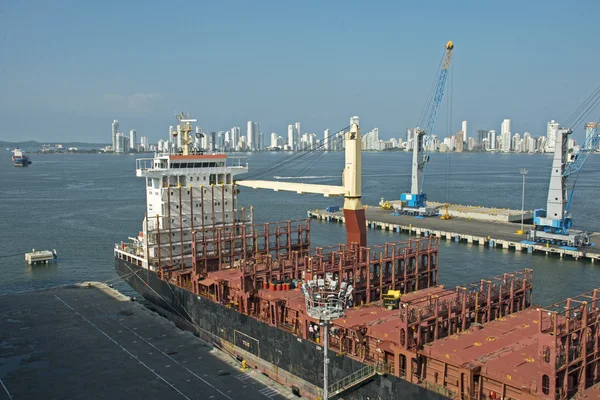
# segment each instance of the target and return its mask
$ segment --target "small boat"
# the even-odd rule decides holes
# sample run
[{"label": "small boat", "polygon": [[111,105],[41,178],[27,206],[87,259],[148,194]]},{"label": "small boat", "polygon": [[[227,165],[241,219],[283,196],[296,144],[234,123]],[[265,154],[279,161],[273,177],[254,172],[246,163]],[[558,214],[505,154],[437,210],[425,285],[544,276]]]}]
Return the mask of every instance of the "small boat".
[{"label": "small boat", "polygon": [[25,167],[31,164],[32,164],[32,162],[27,155],[24,154],[19,148],[13,150],[13,158],[12,156],[13,165],[19,167]]}]

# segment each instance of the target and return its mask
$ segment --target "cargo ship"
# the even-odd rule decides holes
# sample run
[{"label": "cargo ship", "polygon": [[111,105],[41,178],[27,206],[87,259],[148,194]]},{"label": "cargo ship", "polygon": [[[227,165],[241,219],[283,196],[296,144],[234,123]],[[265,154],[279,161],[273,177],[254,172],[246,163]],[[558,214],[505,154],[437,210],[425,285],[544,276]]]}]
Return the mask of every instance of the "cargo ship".
[{"label": "cargo ship", "polygon": [[[127,283],[169,316],[188,320],[195,333],[250,367],[289,387],[291,394],[311,399],[333,398],[348,399],[444,399],[564,399],[582,396],[597,398],[600,388],[600,332],[599,289],[548,307],[532,306],[533,271],[523,270],[448,289],[438,282],[438,239],[434,236],[368,247],[361,195],[361,155],[359,126],[353,123],[342,136],[345,142],[346,162],[341,187],[273,182],[235,180],[236,176],[249,172],[245,159],[191,149],[192,120],[180,117],[181,149],[136,161],[136,176],[146,179],[146,211],[141,230],[135,238],[114,245],[116,271]],[[254,222],[253,208],[240,207],[238,197],[240,186],[343,196],[347,242],[331,248],[313,247],[310,241],[310,219],[258,224]],[[339,317],[326,323],[311,316],[306,285],[321,285],[325,280],[333,283],[348,300]]]},{"label": "cargo ship", "polygon": [[28,166],[32,164],[32,162],[27,155],[24,154],[19,148],[13,150],[13,154],[12,159],[13,165],[17,167],[24,167]]}]

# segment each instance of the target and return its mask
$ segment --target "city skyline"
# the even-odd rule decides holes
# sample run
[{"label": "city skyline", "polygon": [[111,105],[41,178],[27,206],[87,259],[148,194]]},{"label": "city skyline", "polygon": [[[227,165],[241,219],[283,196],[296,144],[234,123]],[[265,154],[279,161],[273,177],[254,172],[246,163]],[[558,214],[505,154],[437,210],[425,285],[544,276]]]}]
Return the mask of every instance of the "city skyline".
[{"label": "city skyline", "polygon": [[[225,131],[203,131],[200,125],[195,125],[190,133],[192,137],[191,148],[195,151],[238,151],[245,152],[281,150],[286,151],[328,150],[335,151],[343,150],[342,136],[343,129],[332,134],[329,128],[324,130],[321,139],[316,133],[302,132],[300,120],[288,125],[287,135],[280,135],[276,132],[266,135],[260,131],[260,124],[255,121],[247,121],[246,135],[241,134],[241,127],[233,127]],[[500,126],[500,135],[495,129],[489,130],[478,129],[476,135],[468,130],[469,123],[466,119],[460,123],[461,129],[453,135],[441,138],[434,134],[425,134],[423,141],[423,149],[427,152],[461,152],[484,151],[488,152],[553,153],[555,148],[555,142],[560,124],[554,120],[547,121],[546,135],[533,135],[529,132],[512,132],[512,120],[504,118]],[[137,132],[134,128],[129,131],[129,135],[119,132],[120,122],[114,119],[111,125],[112,145],[105,146],[104,150],[119,153],[146,151],[154,151],[172,153],[181,151],[182,147],[181,125],[169,126],[167,139],[159,139],[156,145],[150,143],[147,136],[143,136],[137,141]],[[362,149],[366,151],[382,151],[389,150],[412,151],[414,135],[419,128],[406,128],[406,140],[401,136],[397,138],[383,139],[379,137],[379,127],[374,127],[369,132],[361,131]],[[600,123],[590,122],[584,124],[585,136],[580,145],[571,135],[567,144],[569,151],[577,151],[581,146],[588,147],[588,141],[600,127]],[[360,125],[360,116],[351,116],[349,122],[350,127],[355,123]]]},{"label": "city skyline", "polygon": [[[173,10],[169,4],[141,8],[129,3],[124,5],[87,3],[58,13],[52,5],[21,2],[7,7],[0,20],[10,36],[3,39],[4,58],[0,63],[4,81],[0,93],[0,140],[21,140],[23,120],[41,128],[28,133],[27,139],[94,142],[105,135],[106,120],[121,119],[154,141],[162,137],[164,126],[173,125],[173,114],[182,109],[194,114],[210,132],[244,124],[247,120],[259,121],[264,135],[276,132],[283,137],[289,121],[300,120],[308,133],[339,129],[349,115],[360,115],[364,126],[379,127],[381,138],[398,137],[406,127],[415,126],[447,41],[453,40],[455,47],[447,91],[454,91],[451,121],[468,121],[470,130],[495,128],[498,133],[497,121],[510,116],[514,131],[543,134],[547,120],[565,121],[596,85],[596,55],[591,51],[594,36],[593,25],[565,23],[560,30],[549,27],[548,21],[575,21],[600,11],[600,4],[586,0],[574,7],[558,2],[545,2],[542,8],[532,3],[512,2],[497,3],[440,4],[434,8],[424,4],[381,2],[377,7],[364,3],[343,3],[344,7],[316,2],[299,6],[273,2],[254,4],[240,2],[234,7],[216,3],[184,5],[187,15],[198,15],[197,23],[164,31],[164,16]],[[447,106],[441,105],[438,127],[445,126]],[[297,29],[289,29],[290,11],[299,22]],[[436,129],[439,136],[451,135],[461,128],[453,126],[449,133]],[[183,64],[169,63],[183,54],[187,61]],[[584,127],[576,127],[576,140],[581,141]],[[344,64],[354,56],[353,69]],[[424,33],[422,23],[431,26]],[[297,62],[289,63],[290,53]]]}]

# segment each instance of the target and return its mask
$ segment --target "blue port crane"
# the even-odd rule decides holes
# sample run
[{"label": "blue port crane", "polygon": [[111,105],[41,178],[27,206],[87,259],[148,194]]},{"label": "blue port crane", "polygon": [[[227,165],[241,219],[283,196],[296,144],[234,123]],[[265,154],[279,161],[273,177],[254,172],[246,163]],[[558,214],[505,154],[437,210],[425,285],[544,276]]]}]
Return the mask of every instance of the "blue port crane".
[{"label": "blue port crane", "polygon": [[427,207],[426,203],[427,197],[423,191],[424,177],[424,169],[430,157],[424,153],[424,141],[426,145],[434,131],[437,119],[440,104],[441,104],[445,88],[454,46],[453,41],[448,41],[445,47],[445,51],[440,65],[439,72],[436,77],[434,90],[427,100],[421,117],[419,122],[420,124],[426,121],[425,130],[417,127],[414,131],[413,140],[413,153],[411,187],[411,192],[401,194],[401,206],[396,211],[401,213],[419,216],[432,216],[437,214],[437,210],[432,207]]},{"label": "blue port crane", "polygon": [[[571,230],[572,222],[570,208],[578,175],[590,153],[600,145],[600,131],[598,131],[598,124],[594,124],[594,127],[577,153],[569,157],[568,150],[568,139],[573,130],[560,128],[556,132],[554,156],[546,209],[534,209],[534,227],[529,233],[529,238],[534,241],[575,247],[579,247],[591,244],[588,232]],[[569,176],[575,176],[572,187],[569,189],[567,184]]]}]

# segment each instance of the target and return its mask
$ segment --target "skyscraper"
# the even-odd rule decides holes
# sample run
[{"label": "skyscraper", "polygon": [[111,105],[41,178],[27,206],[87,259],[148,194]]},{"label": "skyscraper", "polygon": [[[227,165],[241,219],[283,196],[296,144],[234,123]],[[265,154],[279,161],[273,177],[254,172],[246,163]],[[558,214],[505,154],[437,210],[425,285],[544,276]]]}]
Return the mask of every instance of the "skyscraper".
[{"label": "skyscraper", "polygon": [[[463,131],[458,131],[460,132],[457,132],[455,140],[455,151],[458,152],[463,152],[464,148],[464,135]],[[464,121],[463,124],[463,128],[465,124],[465,122]]]},{"label": "skyscraper", "polygon": [[135,129],[131,129],[129,135],[129,150],[136,150],[137,138],[136,131]]},{"label": "skyscraper", "polygon": [[124,150],[124,137],[122,133],[118,132],[117,132],[115,136],[115,147],[114,151],[118,153],[122,153]]},{"label": "skyscraper", "polygon": [[509,119],[504,119],[501,125],[501,151],[504,152],[509,152],[511,149],[511,138],[512,140],[511,131],[511,120]]},{"label": "skyscraper", "polygon": [[330,129],[326,129],[325,131],[324,129],[324,149],[325,151],[329,151],[330,149],[331,138],[329,137],[330,135]]},{"label": "skyscraper", "polygon": [[115,151],[116,151],[117,143],[117,135],[119,128],[119,124],[118,120],[114,120],[112,124],[112,150]]},{"label": "skyscraper", "polygon": [[144,136],[143,135],[140,139],[140,146],[144,151],[148,151],[149,150],[149,146],[148,137]]},{"label": "skyscraper", "polygon": [[[590,149],[592,146],[592,139],[598,128],[599,130],[600,128],[600,123],[597,124],[596,122],[590,122],[585,125],[585,140],[584,145],[586,149]],[[596,148],[591,150],[597,150],[599,146],[596,146]]]},{"label": "skyscraper", "polygon": [[493,150],[494,151],[497,149],[496,144],[497,141],[496,136],[496,131],[494,130],[490,130],[488,133],[488,144],[489,150]]},{"label": "skyscraper", "polygon": [[251,152],[255,150],[256,142],[255,132],[254,129],[255,125],[253,121],[248,121],[247,124],[246,145],[247,143],[248,148]]},{"label": "skyscraper", "polygon": [[475,146],[475,147],[480,149],[483,150],[483,146],[484,140],[485,138],[487,142],[488,135],[488,131],[484,130],[478,130],[477,133],[477,140]]},{"label": "skyscraper", "polygon": [[467,122],[468,121],[462,121],[462,125],[463,139],[464,142],[468,142]]},{"label": "skyscraper", "polygon": [[355,123],[360,127],[359,121],[359,117],[358,116],[354,116],[350,118],[350,125],[351,127],[353,123]]},{"label": "skyscraper", "polygon": [[289,149],[289,150],[294,151],[296,150],[295,139],[295,129],[294,125],[290,125],[292,124],[288,125],[288,136],[287,141]]},{"label": "skyscraper", "polygon": [[501,135],[505,133],[506,132],[510,134],[511,130],[511,120],[509,119],[504,119],[501,125]]},{"label": "skyscraper", "polygon": [[239,150],[240,134],[240,127],[233,127],[231,130],[231,146],[232,150]]},{"label": "skyscraper", "polygon": [[547,130],[546,145],[544,151],[547,152],[554,153],[555,149],[555,142],[559,127],[559,123],[558,123],[553,120],[551,120],[551,121],[547,123]]},{"label": "skyscraper", "polygon": [[300,122],[296,122],[294,125],[295,130],[294,137],[294,141],[296,149],[297,149],[297,143],[299,142],[299,138],[300,138],[302,134],[301,131],[301,127]]}]

